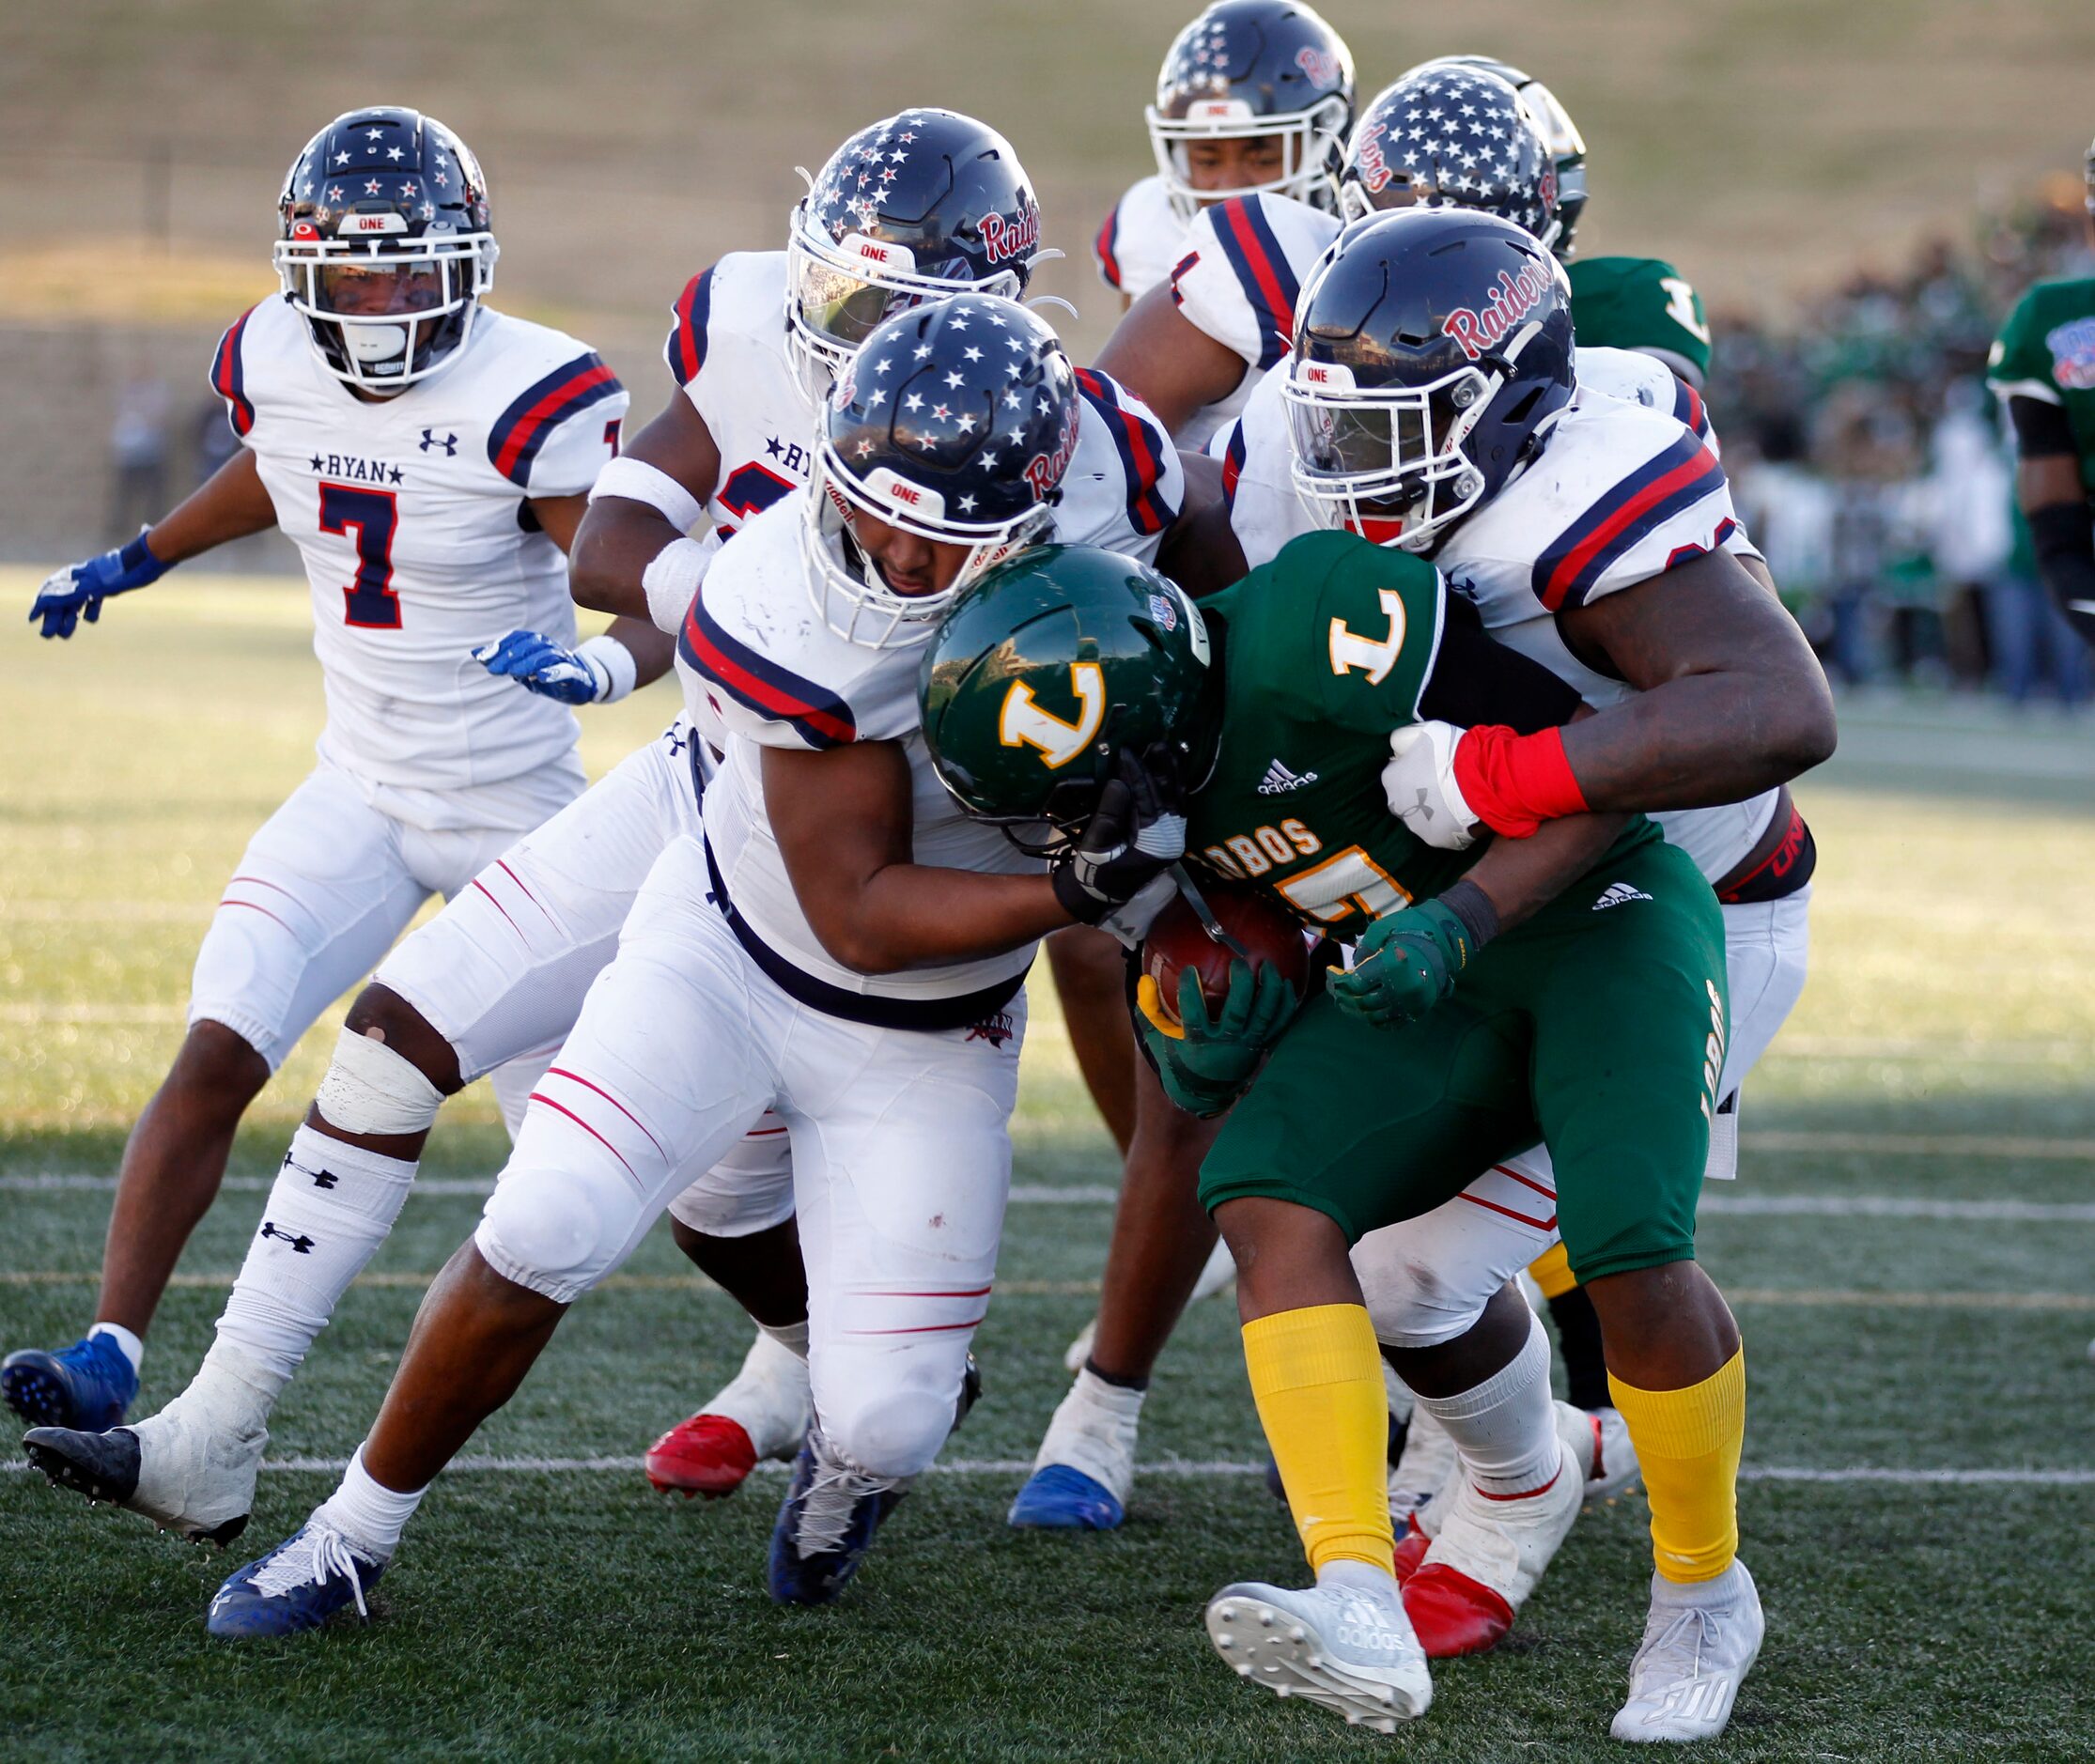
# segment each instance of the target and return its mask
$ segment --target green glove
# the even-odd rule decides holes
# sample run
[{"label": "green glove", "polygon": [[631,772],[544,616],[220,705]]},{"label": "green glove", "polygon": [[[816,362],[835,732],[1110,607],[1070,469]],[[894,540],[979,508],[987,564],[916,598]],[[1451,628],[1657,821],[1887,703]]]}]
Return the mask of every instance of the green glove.
[{"label": "green glove", "polygon": [[1473,952],[1473,937],[1460,918],[1435,899],[1375,920],[1358,945],[1352,968],[1330,975],[1329,989],[1338,1006],[1381,1028],[1417,1020],[1453,992],[1455,979]]},{"label": "green glove", "polygon": [[1145,975],[1138,985],[1139,1025],[1167,1093],[1178,1107],[1201,1119],[1224,1113],[1245,1088],[1294,1014],[1298,999],[1280,969],[1267,964],[1255,973],[1241,959],[1231,963],[1229,988],[1218,1014],[1211,1020],[1198,975],[1190,967],[1181,971],[1179,983],[1179,1024],[1173,1027],[1163,1014],[1156,981]]}]

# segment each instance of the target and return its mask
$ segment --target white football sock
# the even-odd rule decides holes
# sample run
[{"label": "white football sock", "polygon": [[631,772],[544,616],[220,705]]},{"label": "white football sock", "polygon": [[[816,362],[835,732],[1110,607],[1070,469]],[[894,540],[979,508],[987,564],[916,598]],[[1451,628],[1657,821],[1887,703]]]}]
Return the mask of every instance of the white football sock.
[{"label": "white football sock", "polygon": [[281,1385],[292,1376],[345,1291],[387,1236],[412,1183],[417,1163],[380,1155],[301,1125],[268,1198],[264,1219],[251,1246],[216,1330],[238,1345]]},{"label": "white football sock", "polygon": [[408,1524],[427,1489],[403,1493],[388,1489],[377,1482],[365,1467],[364,1447],[361,1444],[336,1491],[315,1511],[314,1518],[324,1520],[381,1562],[390,1561]]},{"label": "white football sock", "polygon": [[758,1327],[762,1334],[788,1351],[804,1362],[809,1354],[810,1328],[809,1320],[803,1319],[792,1324],[775,1325],[759,1323]]},{"label": "white football sock", "polygon": [[87,1331],[88,1337],[105,1336],[112,1339],[125,1354],[135,1375],[141,1369],[144,1343],[137,1335],[123,1325],[99,1321]]},{"label": "white football sock", "polygon": [[1035,1458],[1035,1471],[1057,1463],[1080,1471],[1125,1504],[1131,1493],[1140,1415],[1146,1390],[1109,1383],[1086,1367],[1079,1371],[1071,1388],[1055,1412]]},{"label": "white football sock", "polygon": [[1529,1313],[1528,1339],[1505,1368],[1471,1389],[1445,1398],[1416,1396],[1417,1409],[1436,1420],[1454,1442],[1466,1471],[1482,1492],[1500,1496],[1531,1493],[1548,1484],[1561,1468],[1562,1454],[1549,1379],[1550,1358],[1547,1337],[1539,1320]]},{"label": "white football sock", "polygon": [[1352,1558],[1340,1558],[1317,1571],[1315,1583],[1319,1588],[1340,1586],[1373,1599],[1401,1604],[1400,1590],[1392,1571]]}]

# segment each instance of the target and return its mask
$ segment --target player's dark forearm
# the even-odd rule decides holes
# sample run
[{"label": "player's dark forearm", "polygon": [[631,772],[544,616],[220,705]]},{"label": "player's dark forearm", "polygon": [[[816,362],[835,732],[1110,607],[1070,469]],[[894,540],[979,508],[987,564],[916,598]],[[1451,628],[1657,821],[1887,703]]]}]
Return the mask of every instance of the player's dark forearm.
[{"label": "player's dark forearm", "polygon": [[846,909],[829,916],[811,910],[809,921],[831,957],[861,974],[883,974],[984,958],[1016,949],[1075,922],[1057,901],[1047,874],[999,875],[901,863],[881,870],[860,885]]},{"label": "player's dark forearm", "polygon": [[619,616],[613,619],[604,633],[623,645],[633,657],[636,669],[635,688],[650,685],[670,671],[675,652],[675,641],[660,630],[646,617]]},{"label": "player's dark forearm", "polygon": [[1607,708],[1565,729],[1562,746],[1586,805],[1592,810],[1660,810],[1705,807],[1744,800],[1795,778],[1830,756],[1837,739],[1832,703],[1822,673],[1807,654],[1807,667],[1688,674]]},{"label": "player's dark forearm", "polygon": [[275,511],[258,473],[254,454],[243,448],[147,533],[147,541],[153,554],[163,565],[176,564],[228,542],[275,526]]},{"label": "player's dark forearm", "polygon": [[1591,868],[1618,837],[1629,817],[1624,812],[1575,815],[1549,821],[1529,839],[1496,839],[1464,878],[1485,893],[1498,915],[1498,930],[1509,929],[1532,915]]},{"label": "player's dark forearm", "polygon": [[569,590],[578,606],[638,621],[651,621],[643,578],[647,567],[665,547],[685,536],[659,511],[644,503],[609,495],[591,503],[576,534],[569,558]]}]

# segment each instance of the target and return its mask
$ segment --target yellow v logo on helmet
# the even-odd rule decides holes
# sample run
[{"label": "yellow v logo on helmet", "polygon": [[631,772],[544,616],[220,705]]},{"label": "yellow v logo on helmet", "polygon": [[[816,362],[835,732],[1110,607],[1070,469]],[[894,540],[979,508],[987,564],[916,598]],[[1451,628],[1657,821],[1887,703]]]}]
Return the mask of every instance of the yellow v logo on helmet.
[{"label": "yellow v logo on helmet", "polygon": [[1028,744],[1040,750],[1048,768],[1056,769],[1068,764],[1083,751],[1096,735],[1104,720],[1107,699],[1103,672],[1097,662],[1079,661],[1070,664],[1071,689],[1080,708],[1077,721],[1065,720],[1039,704],[1025,680],[1015,681],[1007,691],[999,718],[1000,743],[1011,749]]}]

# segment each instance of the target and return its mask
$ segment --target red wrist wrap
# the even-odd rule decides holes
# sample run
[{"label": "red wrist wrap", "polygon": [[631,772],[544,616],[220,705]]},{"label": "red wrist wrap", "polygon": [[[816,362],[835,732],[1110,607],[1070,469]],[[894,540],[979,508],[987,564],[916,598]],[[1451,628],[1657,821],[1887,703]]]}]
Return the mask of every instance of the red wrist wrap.
[{"label": "red wrist wrap", "polygon": [[1525,736],[1507,726],[1493,725],[1469,728],[1455,747],[1452,765],[1455,782],[1474,814],[1495,831],[1516,839],[1533,835],[1544,821],[1588,811],[1588,804],[1565,753],[1561,729],[1552,728]]}]

